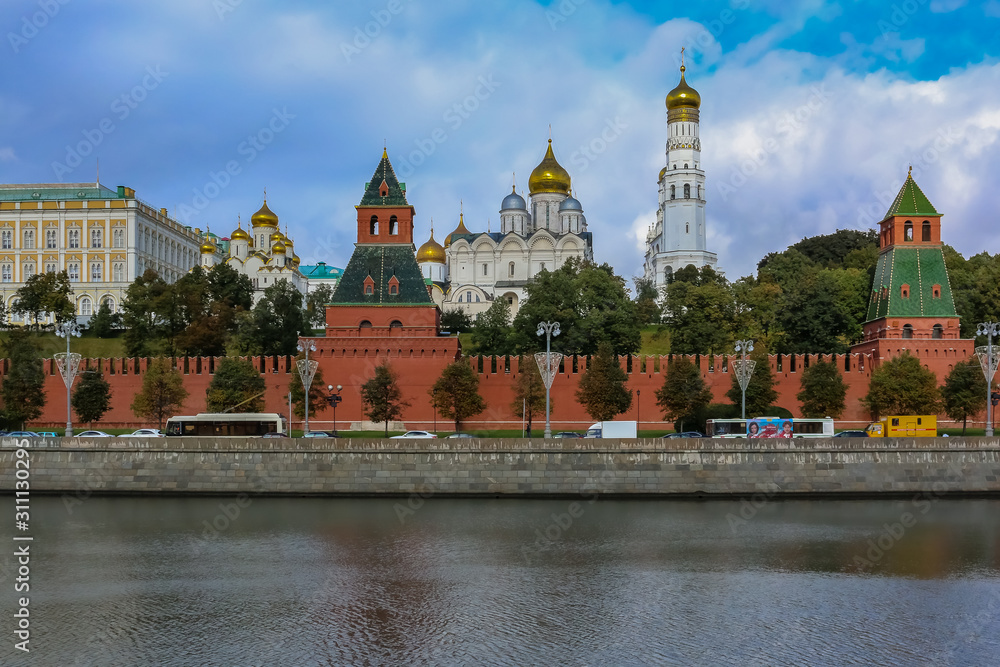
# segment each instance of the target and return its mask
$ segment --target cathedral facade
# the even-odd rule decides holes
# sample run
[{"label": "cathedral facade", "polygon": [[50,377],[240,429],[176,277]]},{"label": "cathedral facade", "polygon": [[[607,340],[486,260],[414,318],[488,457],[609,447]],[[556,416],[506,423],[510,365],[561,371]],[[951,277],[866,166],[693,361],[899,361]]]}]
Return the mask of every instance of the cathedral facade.
[{"label": "cathedral facade", "polygon": [[659,173],[658,184],[659,202],[656,221],[647,234],[643,277],[652,281],[658,289],[665,287],[674,272],[689,265],[698,268],[705,266],[716,268],[718,255],[707,250],[705,211],[705,174],[702,168],[699,120],[701,98],[698,92],[687,84],[684,77],[685,67],[682,63],[680,83],[666,96],[667,124],[666,164]]},{"label": "cathedral facade", "polygon": [[430,239],[419,248],[416,257],[435,303],[443,310],[460,309],[473,316],[488,309],[496,299],[506,299],[513,317],[526,296],[525,285],[540,272],[556,270],[571,258],[593,260],[592,234],[587,230],[587,223],[582,204],[572,194],[571,177],[555,158],[550,138],[544,157],[530,175],[528,201],[515,188],[502,200],[499,211],[500,231],[472,232],[466,226],[462,212],[456,228],[445,237],[443,246],[435,240],[432,227]]}]

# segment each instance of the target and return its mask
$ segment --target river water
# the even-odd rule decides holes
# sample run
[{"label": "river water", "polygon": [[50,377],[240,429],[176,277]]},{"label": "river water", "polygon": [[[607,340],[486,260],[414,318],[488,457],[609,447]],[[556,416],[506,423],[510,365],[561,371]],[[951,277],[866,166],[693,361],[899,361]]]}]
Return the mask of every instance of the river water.
[{"label": "river water", "polygon": [[58,497],[35,497],[32,505],[31,654],[14,650],[12,574],[4,568],[2,665],[227,665],[1000,665],[1000,500],[816,500],[698,501],[405,499],[314,499],[236,498],[92,498],[68,505]]}]

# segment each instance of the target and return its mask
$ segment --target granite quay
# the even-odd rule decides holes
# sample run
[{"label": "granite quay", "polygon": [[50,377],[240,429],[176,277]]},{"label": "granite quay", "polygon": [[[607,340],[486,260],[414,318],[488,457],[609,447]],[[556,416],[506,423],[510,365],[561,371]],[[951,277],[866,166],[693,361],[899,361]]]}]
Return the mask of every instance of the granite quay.
[{"label": "granite quay", "polygon": [[[558,440],[474,439],[463,442],[439,441],[208,438],[122,439],[40,438],[32,443],[32,492],[63,495],[70,506],[95,494],[252,495],[407,496],[433,488],[433,496],[562,497],[576,496],[639,497],[789,496],[806,495],[849,497],[887,494],[1000,495],[1000,438],[940,438],[772,440]],[[2,438],[0,442],[0,492],[11,493],[15,488],[16,439]]]}]

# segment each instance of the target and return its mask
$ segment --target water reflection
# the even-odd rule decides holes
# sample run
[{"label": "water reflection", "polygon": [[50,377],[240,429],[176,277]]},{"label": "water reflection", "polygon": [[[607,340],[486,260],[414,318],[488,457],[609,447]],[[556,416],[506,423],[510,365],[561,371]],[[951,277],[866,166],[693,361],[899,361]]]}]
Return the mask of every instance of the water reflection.
[{"label": "water reflection", "polygon": [[34,499],[36,533],[32,577],[33,652],[28,660],[5,645],[1,664],[106,665],[579,664],[763,665],[784,664],[995,664],[1000,651],[1000,500],[938,500],[923,512],[913,499],[877,501],[767,501],[750,505],[737,501],[429,500],[407,513],[407,499],[252,499],[243,507],[233,499],[150,499],[92,498],[69,513],[59,498]]}]

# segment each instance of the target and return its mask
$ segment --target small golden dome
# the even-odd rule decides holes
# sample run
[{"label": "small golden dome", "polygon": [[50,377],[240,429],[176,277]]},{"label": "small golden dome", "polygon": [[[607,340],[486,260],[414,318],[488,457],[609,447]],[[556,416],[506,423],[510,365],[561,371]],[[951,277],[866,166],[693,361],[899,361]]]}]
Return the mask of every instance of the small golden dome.
[{"label": "small golden dome", "polygon": [[265,198],[263,205],[257,212],[252,215],[251,220],[252,225],[256,227],[257,226],[272,227],[276,228],[278,224],[278,216],[269,209]]},{"label": "small golden dome", "polygon": [[292,264],[297,267],[300,263],[300,260],[299,256],[293,253],[292,258]]},{"label": "small golden dome", "polygon": [[216,247],[209,238],[206,237],[203,243],[200,247],[201,254],[214,254],[216,251]]},{"label": "small golden dome", "polygon": [[280,240],[279,240],[272,245],[271,250],[272,254],[282,254],[286,252],[286,247],[284,243]]},{"label": "small golden dome", "polygon": [[659,173],[658,182],[662,181],[667,169],[666,165]]},{"label": "small golden dome", "polygon": [[571,179],[567,171],[557,162],[552,149],[552,140],[549,138],[547,150],[542,160],[531,173],[529,180],[529,194],[552,192],[553,193],[569,194],[571,189]]},{"label": "small golden dome", "polygon": [[279,231],[275,231],[270,235],[269,239],[272,244],[279,242],[283,242],[284,238],[283,234]]},{"label": "small golden dome", "polygon": [[230,241],[244,240],[249,241],[250,237],[248,233],[239,226],[238,229],[233,231],[230,236]]},{"label": "small golden dome", "polygon": [[422,245],[418,250],[416,256],[417,263],[427,262],[442,263],[446,263],[446,254],[444,248],[435,241],[432,228],[429,240]]},{"label": "small golden dome", "polygon": [[665,102],[668,110],[684,107],[697,109],[700,108],[701,100],[700,94],[686,83],[684,75],[686,67],[682,64],[680,68],[681,74],[681,79],[678,85],[667,94]]},{"label": "small golden dome", "polygon": [[444,247],[447,248],[451,245],[454,235],[471,234],[471,232],[464,226],[464,212],[460,216],[460,220],[458,225],[455,230],[446,237]]}]

